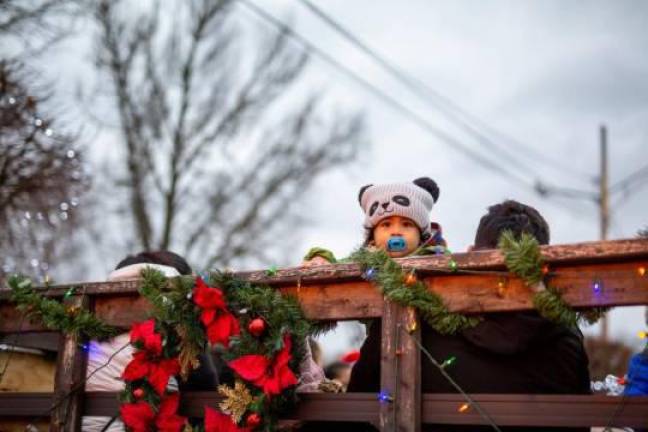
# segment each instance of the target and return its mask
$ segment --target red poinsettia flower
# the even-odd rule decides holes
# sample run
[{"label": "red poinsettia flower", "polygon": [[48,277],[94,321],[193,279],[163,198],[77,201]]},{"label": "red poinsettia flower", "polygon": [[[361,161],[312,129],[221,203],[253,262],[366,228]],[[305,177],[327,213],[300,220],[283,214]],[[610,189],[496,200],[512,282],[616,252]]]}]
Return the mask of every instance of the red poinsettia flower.
[{"label": "red poinsettia flower", "polygon": [[159,407],[158,414],[155,420],[155,424],[157,428],[157,431],[164,432],[181,432],[186,423],[186,417],[177,415],[177,413],[179,402],[179,393],[173,393],[163,399],[162,400]]},{"label": "red poinsettia flower", "polygon": [[144,350],[134,354],[132,359],[122,373],[122,378],[126,381],[134,381],[146,377],[158,394],[163,394],[167,386],[170,377],[179,373],[180,366],[177,358],[167,359],[151,359]]},{"label": "red poinsettia flower", "polygon": [[123,404],[120,408],[121,417],[125,425],[129,427],[134,432],[149,432],[155,416],[155,414],[151,406],[146,401],[139,401],[139,402],[128,404]]},{"label": "red poinsettia flower", "polygon": [[298,383],[297,378],[289,367],[288,364],[291,358],[291,342],[290,337],[286,335],[284,338],[284,346],[280,352],[274,357],[274,362],[264,356],[258,355],[246,355],[229,362],[228,365],[240,376],[244,379],[263,389],[264,392],[267,396],[280,394],[282,390]]},{"label": "red poinsettia flower", "polygon": [[152,318],[141,323],[133,324],[130,333],[130,340],[132,344],[141,343],[145,350],[156,356],[162,354],[162,337],[160,333],[155,332],[155,322]]},{"label": "red poinsettia flower", "polygon": [[220,289],[207,286],[201,278],[196,278],[195,287],[193,293],[193,302],[201,308],[201,320],[207,331],[207,338],[210,343],[219,343],[227,347],[229,346],[229,337],[240,334],[240,328],[238,320],[227,310],[223,293]]},{"label": "red poinsettia flower", "polygon": [[210,408],[206,406],[205,409],[205,419],[204,417],[205,432],[248,432],[252,429],[246,427],[244,428],[238,427],[232,420],[230,416]]}]

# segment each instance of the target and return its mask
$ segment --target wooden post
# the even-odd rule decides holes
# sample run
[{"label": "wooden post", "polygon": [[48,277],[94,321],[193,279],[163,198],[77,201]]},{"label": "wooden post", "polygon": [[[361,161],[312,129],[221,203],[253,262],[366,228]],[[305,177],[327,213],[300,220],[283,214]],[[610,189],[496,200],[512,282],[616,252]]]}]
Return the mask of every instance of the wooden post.
[{"label": "wooden post", "polygon": [[415,432],[420,431],[421,420],[420,354],[413,338],[420,340],[420,326],[414,310],[410,308],[405,308],[386,301],[384,305],[382,320],[381,363],[381,390],[387,396],[392,397],[392,401],[381,401],[379,424],[381,432],[390,431]]},{"label": "wooden post", "polygon": [[415,341],[421,341],[421,332],[420,323],[415,308],[399,308],[400,316],[400,333],[399,337],[400,345],[399,396],[396,402],[397,430],[417,432],[421,431],[421,353]]},{"label": "wooden post", "polygon": [[[50,423],[50,432],[81,432],[81,425],[84,391],[83,381],[85,376],[87,357],[80,345],[83,341],[72,335],[62,335],[58,354],[55,380],[54,397],[52,402],[53,406]],[[85,295],[79,295],[73,297],[68,303],[71,307],[88,308],[89,298]]]}]

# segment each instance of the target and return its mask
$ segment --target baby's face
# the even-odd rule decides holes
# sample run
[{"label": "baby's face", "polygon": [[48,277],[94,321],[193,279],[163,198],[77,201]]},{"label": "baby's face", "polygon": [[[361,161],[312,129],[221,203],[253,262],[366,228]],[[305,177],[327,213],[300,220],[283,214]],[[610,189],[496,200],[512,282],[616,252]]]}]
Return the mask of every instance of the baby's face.
[{"label": "baby's face", "polygon": [[[419,229],[413,221],[407,218],[396,216],[391,216],[380,221],[373,230],[373,240],[372,244],[378,248],[387,251],[390,257],[394,258],[407,256],[413,252],[419,247],[420,241],[420,233]],[[387,245],[389,239],[396,236],[402,236],[406,243],[405,249],[401,251],[389,251]]]}]

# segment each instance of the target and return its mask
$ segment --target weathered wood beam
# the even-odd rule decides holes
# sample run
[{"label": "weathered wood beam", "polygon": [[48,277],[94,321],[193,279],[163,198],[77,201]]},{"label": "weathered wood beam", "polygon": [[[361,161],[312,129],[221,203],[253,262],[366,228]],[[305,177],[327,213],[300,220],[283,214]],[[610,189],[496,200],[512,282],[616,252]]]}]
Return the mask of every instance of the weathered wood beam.
[{"label": "weathered wood beam", "polygon": [[[600,306],[618,306],[648,304],[648,274],[641,275],[638,270],[642,267],[648,270],[648,239],[585,243],[544,247],[543,251],[551,270],[551,283],[561,291],[566,301],[575,307]],[[531,292],[520,280],[505,273],[502,258],[497,250],[452,255],[461,270],[469,273],[449,273],[447,256],[400,259],[402,265],[414,268],[433,291],[442,295],[450,310],[467,313],[523,310],[532,308]],[[279,270],[277,277],[269,277],[263,272],[237,273],[240,277],[259,282],[270,283],[285,293],[297,296],[307,316],[314,319],[350,319],[378,317],[382,314],[382,297],[375,287],[362,279],[358,267],[352,263],[339,265]],[[137,295],[139,281],[132,281],[77,284],[77,292],[92,295],[95,314],[109,323],[126,328],[133,322],[146,318],[148,303]],[[45,330],[38,321],[21,320],[18,312],[5,301],[9,293],[0,292],[0,332],[23,332]],[[46,295],[61,296],[69,289],[68,285],[44,290]],[[594,281],[600,282],[601,292],[593,292]],[[481,273],[469,274],[473,271],[484,271]]]},{"label": "weathered wood beam", "polygon": [[[619,409],[612,426],[643,427],[648,423],[648,397],[628,397],[624,400],[620,397],[576,395],[493,395],[481,394],[472,396],[494,419],[498,425],[541,426],[605,426]],[[347,393],[343,394],[305,394],[300,396],[300,402],[294,411],[283,418],[318,421],[360,421],[378,424],[380,405],[373,393]],[[458,394],[424,394],[422,398],[422,418],[424,423],[449,424],[483,423],[473,408],[461,414],[457,409],[465,402]],[[33,417],[40,415],[50,407],[53,393],[0,393],[0,418]],[[105,392],[85,393],[86,399],[83,415],[112,416],[118,412],[119,406],[117,394]],[[181,414],[193,417],[203,417],[204,405],[216,407],[221,400],[216,392],[185,392],[182,396]]]},{"label": "weathered wood beam", "polygon": [[[624,262],[648,262],[648,239],[630,239],[548,246],[541,246],[542,254],[548,264],[554,267],[562,267],[566,265]],[[292,267],[278,270],[274,276],[268,276],[266,271],[235,272],[236,276],[249,281],[277,286],[301,286],[313,284],[323,286],[325,281],[338,283],[347,280],[361,280],[362,274],[357,264],[344,263],[340,264],[309,267]],[[456,253],[452,255],[413,257],[397,259],[404,266],[416,269],[420,273],[436,273],[447,274],[450,260],[454,260],[460,270],[487,270],[506,269],[500,250],[493,249],[466,253]],[[78,293],[97,295],[108,295],[116,293],[136,293],[140,284],[135,280],[116,282],[97,282],[79,283],[73,282],[43,289],[48,296],[63,296],[73,285]],[[10,293],[0,291],[0,300],[8,298]]]},{"label": "weathered wood beam", "polygon": [[[62,335],[58,354],[54,390],[54,400],[51,413],[50,432],[77,432],[81,430],[81,418],[83,407],[83,391],[78,391],[85,377],[86,364],[87,358],[80,345],[81,339],[71,334]],[[89,304],[89,299],[85,294],[71,297],[68,303],[71,307],[87,309]]]},{"label": "weathered wood beam", "polygon": [[[645,261],[623,263],[561,266],[554,269],[551,284],[561,291],[565,300],[575,307],[600,306],[623,306],[648,304],[648,274],[641,276],[637,270]],[[519,278],[487,274],[446,274],[422,277],[431,290],[442,295],[450,310],[467,313],[523,310],[532,308],[531,292]],[[297,296],[307,316],[313,319],[350,319],[378,317],[382,314],[382,296],[375,286],[365,281],[356,281],[333,284],[290,286],[278,288],[283,292]],[[94,311],[97,317],[111,324],[126,328],[133,322],[144,319],[149,307],[147,301],[130,291],[130,286],[137,283],[128,282],[126,293],[115,293],[118,283],[110,284],[112,295],[99,295],[94,298]],[[6,302],[0,304],[0,332],[17,332],[41,331],[45,328],[36,320],[21,320],[21,314]],[[593,282],[599,282],[600,292],[593,290]],[[648,258],[644,265],[648,269]]]}]

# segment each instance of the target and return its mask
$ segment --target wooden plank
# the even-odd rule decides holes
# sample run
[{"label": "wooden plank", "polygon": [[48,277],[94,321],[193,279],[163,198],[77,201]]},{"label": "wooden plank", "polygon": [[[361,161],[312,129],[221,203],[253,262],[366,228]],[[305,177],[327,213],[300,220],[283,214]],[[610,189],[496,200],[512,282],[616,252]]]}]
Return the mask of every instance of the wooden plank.
[{"label": "wooden plank", "polygon": [[[479,394],[473,396],[493,417],[499,426],[605,426],[623,402],[622,407],[613,426],[644,427],[648,422],[648,397],[627,397],[624,402],[621,397],[577,395],[497,395]],[[379,406],[374,393],[348,393],[344,394],[302,394],[297,409],[282,418],[289,419],[332,421],[359,421],[375,423],[379,416]],[[472,409],[464,413],[459,413],[457,408],[465,402],[459,394],[424,394],[422,400],[423,408],[422,415],[424,423],[447,424],[482,424],[481,420]],[[0,418],[40,416],[50,407],[53,395],[49,393],[0,393]],[[204,414],[204,406],[216,407],[220,399],[216,392],[183,392],[182,397],[181,414],[201,418]],[[118,394],[105,392],[86,393],[85,415],[112,416],[119,410]]]},{"label": "wooden plank", "polygon": [[[643,262],[648,265],[648,239],[632,239],[597,242],[589,242],[565,245],[545,246],[541,247],[542,253],[548,263],[553,266],[623,262]],[[305,286],[313,284],[323,284],[331,282],[341,282],[361,279],[362,273],[357,264],[348,263],[342,264],[308,267],[293,267],[278,270],[275,276],[268,276],[266,271],[236,272],[235,276],[257,283],[261,283],[277,286]],[[455,261],[459,269],[505,269],[503,258],[499,250],[484,250],[467,253],[457,253],[452,255],[416,257],[397,259],[404,266],[414,268],[421,273],[447,272],[451,258]],[[63,296],[70,286],[74,286],[78,292],[96,295],[109,295],[117,293],[137,293],[138,280],[110,282],[73,283],[47,287],[47,295],[55,296]],[[9,293],[5,290],[0,290],[0,299],[8,299]]]},{"label": "wooden plank", "polygon": [[421,354],[415,341],[421,341],[421,326],[415,310],[411,308],[398,307],[397,341],[398,345],[396,353],[398,363],[397,392],[395,403],[396,417],[396,430],[404,432],[418,432],[421,428]]},{"label": "wooden plank", "polygon": [[304,311],[308,318],[315,319],[352,319],[381,317],[383,309],[383,302],[381,293],[374,285],[363,281],[345,282],[333,284],[311,285],[299,287],[293,286],[280,288],[282,293],[295,296],[303,306]]},{"label": "wooden plank", "polygon": [[49,411],[52,404],[53,397],[53,393],[47,393],[43,392],[35,393],[20,393],[0,392],[0,418],[19,417],[29,417],[33,418],[42,416]]},{"label": "wooden plank", "polygon": [[[80,345],[83,341],[71,334],[62,336],[57,361],[57,367],[55,376],[54,401],[50,425],[50,432],[74,431],[79,432],[81,427],[81,418],[83,407],[83,391],[78,391],[85,376],[86,366],[86,356]],[[66,304],[85,309],[89,307],[89,298],[85,295],[73,296]]]},{"label": "wooden plank", "polygon": [[39,331],[46,330],[39,318],[23,318],[23,313],[19,311],[10,303],[0,303],[0,333],[17,333]]},{"label": "wooden plank", "polygon": [[[554,246],[543,249],[547,255],[556,259],[550,262],[553,275],[552,284],[560,289],[566,301],[576,307],[608,305],[613,306],[648,304],[648,275],[640,276],[638,272],[639,267],[648,268],[648,240],[629,240],[612,242],[599,242],[580,245]],[[420,269],[420,276],[432,290],[442,295],[450,310],[466,313],[524,310],[532,308],[530,291],[518,278],[502,277],[503,272],[480,274],[448,273],[447,265],[448,257],[424,257],[399,260],[405,265]],[[336,266],[323,266],[319,268],[300,268],[304,279],[298,277],[296,285],[287,276],[279,279],[288,284],[276,286],[284,293],[297,295],[307,316],[312,319],[347,319],[377,317],[382,313],[382,297],[375,287],[361,279],[358,272],[348,272],[350,263]],[[93,295],[97,316],[111,324],[126,328],[133,322],[145,319],[148,306],[146,301],[135,296],[139,281],[124,281],[107,283],[91,283],[78,285],[76,290]],[[495,250],[454,256],[460,261],[462,255],[464,269],[488,270],[491,264],[501,264],[501,258],[494,257]],[[21,320],[20,315],[12,306],[1,300],[9,296],[6,291],[0,293],[0,333],[16,332]],[[334,273],[342,279],[335,283],[305,283],[310,278],[316,280],[322,272],[329,277]],[[21,331],[25,332],[45,330],[38,320],[24,320]],[[50,287],[45,291],[48,296],[62,296],[68,287]],[[592,289],[593,281],[601,281],[603,289],[595,294]],[[265,280],[257,272],[248,274],[251,279]],[[285,275],[294,274],[295,269],[286,269]],[[500,280],[505,280],[505,289],[498,287]],[[577,247],[584,247],[587,253],[578,251]],[[629,255],[621,256],[622,251]],[[356,277],[353,281],[346,279]]]},{"label": "wooden plank", "polygon": [[[541,247],[542,255],[548,263],[553,265],[566,264],[579,264],[624,261],[648,260],[648,239],[630,239],[598,242],[586,242],[582,243]],[[275,285],[295,285],[299,279],[303,285],[313,283],[359,279],[362,275],[360,269],[356,264],[339,264],[332,265],[309,267],[295,267],[279,270],[274,277],[269,277],[264,271],[244,272],[237,272],[237,276],[250,281]],[[504,269],[505,265],[501,252],[495,249],[465,253],[456,253],[451,255],[414,257],[397,259],[404,266],[415,268],[422,273],[428,272],[447,271],[451,259],[455,261],[459,269]]]},{"label": "wooden plank", "polygon": [[394,402],[398,396],[397,392],[398,386],[398,360],[396,353],[398,346],[397,336],[398,334],[399,306],[390,302],[384,302],[384,306],[381,323],[381,350],[380,373],[380,403],[379,430],[382,432],[390,432],[396,430],[396,407]]},{"label": "wooden plank", "polygon": [[[648,274],[640,276],[637,270],[644,262],[636,262],[578,265],[569,264],[553,268],[551,283],[561,291],[565,300],[576,307],[607,305],[620,306],[648,304]],[[451,311],[469,313],[524,310],[532,308],[531,292],[519,278],[487,274],[455,274],[429,275],[421,278],[433,291],[441,295]],[[298,296],[307,317],[314,319],[350,319],[379,317],[382,312],[382,296],[376,287],[364,280],[334,284],[308,285],[281,287],[282,292]],[[113,293],[94,297],[94,307],[96,316],[110,324],[126,328],[133,322],[147,318],[148,302],[132,293],[121,294]],[[0,333],[16,331],[21,316],[11,305],[3,304],[0,308]],[[22,328],[24,332],[44,330],[38,321],[25,320]],[[593,291],[593,281],[600,281],[602,289],[598,294]],[[501,280],[504,284],[502,289],[498,284]],[[648,270],[648,258],[645,265]]]},{"label": "wooden plank", "polygon": [[126,295],[101,296],[93,298],[93,313],[99,319],[105,322],[123,329],[129,329],[132,323],[142,321],[148,318],[151,307],[150,302],[145,298],[130,293]]},{"label": "wooden plank", "polygon": [[[381,431],[399,431],[408,432],[420,430],[420,356],[419,351],[414,342],[414,338],[420,340],[420,327],[414,309],[404,308],[392,303],[385,302],[382,320],[381,353],[381,392],[392,399],[388,401],[384,400],[380,402],[380,409],[379,426]],[[410,338],[406,332],[410,325],[413,330]]]},{"label": "wooden plank", "polygon": [[[499,426],[606,426],[614,416],[611,426],[624,427],[645,427],[648,422],[648,397],[611,397],[600,395],[593,396],[587,395],[485,395],[471,395]],[[466,401],[458,394],[424,394],[423,399],[423,422],[437,424],[486,424],[473,407],[462,414],[457,409]]]},{"label": "wooden plank", "polygon": [[[603,306],[603,305],[624,306],[648,304],[648,274],[640,276],[638,272],[639,263],[613,263],[608,264],[565,266],[553,269],[549,284],[559,290],[566,301],[574,307]],[[428,276],[423,279],[431,290],[441,295],[451,311],[460,312],[513,311],[533,308],[531,291],[522,280],[514,276],[476,275]],[[593,286],[594,282],[600,282],[600,292],[595,291]],[[648,269],[648,259],[644,268]]]},{"label": "wooden plank", "polygon": [[[617,397],[578,395],[491,395],[473,395],[474,399],[484,407],[500,426],[605,426],[619,406],[621,398]],[[376,423],[379,417],[380,406],[374,393],[349,393],[345,394],[302,394],[297,409],[281,418],[315,421],[352,421]],[[422,400],[423,423],[444,424],[484,424],[473,409],[463,413],[458,412],[458,407],[464,403],[463,397],[456,394],[424,394]],[[613,426],[642,427],[648,423],[648,397],[634,397],[625,399],[623,406]],[[205,405],[213,407],[217,406],[221,399],[215,392],[187,392],[182,395],[181,411],[184,416],[203,417]],[[87,393],[87,408],[84,415],[112,416],[118,411],[117,393],[97,393]],[[0,406],[4,406],[2,396],[0,394]],[[34,411],[23,411],[27,416]],[[0,407],[0,416],[4,414]]]}]

